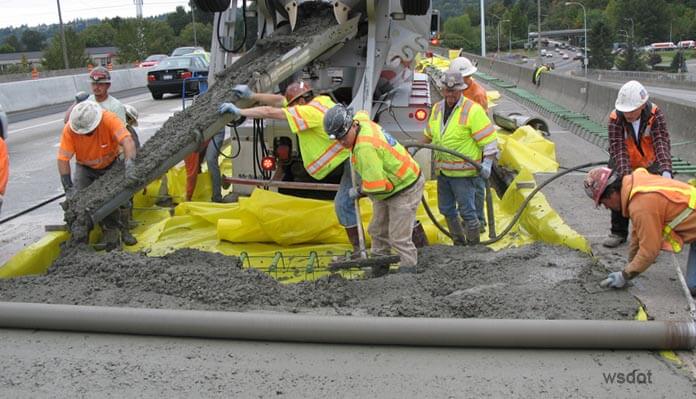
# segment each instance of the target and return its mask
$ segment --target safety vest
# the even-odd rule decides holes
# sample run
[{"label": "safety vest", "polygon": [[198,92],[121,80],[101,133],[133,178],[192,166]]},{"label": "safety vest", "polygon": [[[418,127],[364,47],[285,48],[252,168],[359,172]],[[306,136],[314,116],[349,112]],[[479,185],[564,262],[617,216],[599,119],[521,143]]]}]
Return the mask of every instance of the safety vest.
[{"label": "safety vest", "polygon": [[75,134],[70,127],[69,122],[64,126],[60,141],[58,153],[58,160],[69,161],[74,155],[77,163],[94,169],[104,169],[112,164],[119,154],[119,146],[130,134],[123,123],[117,115],[109,111],[103,111],[102,120],[92,134],[86,135]]},{"label": "safety vest", "polygon": [[372,121],[366,112],[361,111],[357,113],[354,119],[360,122],[360,129],[356,138],[351,161],[362,180],[362,191],[380,200],[385,200],[415,183],[420,174],[420,167],[404,147],[380,126]]},{"label": "safety vest", "polygon": [[[650,115],[648,118],[644,132],[640,135],[640,139],[638,143],[635,136],[628,131],[628,126],[624,126],[624,140],[627,152],[632,169],[643,168],[647,168],[655,162],[656,158],[651,130],[655,120],[655,116],[657,109],[657,105],[651,104]],[[610,115],[610,119],[616,123],[618,116],[617,111],[615,109]]]},{"label": "safety vest", "polygon": [[663,228],[663,238],[664,240],[662,249],[678,253],[682,250],[684,239],[673,231],[693,212],[696,205],[696,187],[690,185],[676,180],[662,178],[651,174],[645,168],[639,168],[633,172],[633,184],[628,199],[630,200],[635,194],[648,192],[657,193],[662,195],[672,202],[686,205],[686,208]]},{"label": "safety vest", "polygon": [[[497,139],[496,131],[482,107],[473,101],[462,96],[454,108],[446,124],[444,120],[444,110],[445,104],[444,99],[433,106],[424,135],[432,140],[432,144],[456,151],[479,163],[482,158],[482,148]],[[443,152],[435,151],[435,167],[437,172],[443,175],[451,177],[468,177],[477,175],[477,171],[473,165],[456,156]]]},{"label": "safety vest", "polygon": [[350,152],[337,141],[331,140],[325,132],[323,126],[323,120],[325,113],[336,104],[328,96],[316,96],[311,102],[307,104],[284,108],[284,111],[292,132],[297,135],[301,154],[306,171],[314,178],[318,180],[322,179],[339,166],[350,156]]}]

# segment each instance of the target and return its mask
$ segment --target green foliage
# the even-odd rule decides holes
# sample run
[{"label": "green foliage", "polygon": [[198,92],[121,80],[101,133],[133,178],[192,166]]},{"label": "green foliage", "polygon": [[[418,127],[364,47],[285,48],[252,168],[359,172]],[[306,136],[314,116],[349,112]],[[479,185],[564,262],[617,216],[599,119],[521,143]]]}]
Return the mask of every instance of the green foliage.
[{"label": "green foliage", "polygon": [[188,24],[182,31],[178,39],[178,46],[190,46],[197,45],[208,49],[210,46],[212,35],[212,25],[196,22],[195,27],[195,43],[194,40],[194,24],[192,23]]},{"label": "green foliage", "polygon": [[21,36],[21,40],[23,47],[26,51],[38,51],[42,49],[44,45],[45,38],[43,34],[34,30],[28,29],[23,32]]},{"label": "green foliage", "polygon": [[184,27],[192,21],[190,13],[186,12],[182,6],[177,6],[174,13],[167,14],[166,21],[172,28],[174,31],[175,36],[179,36]]},{"label": "green foliage", "polygon": [[12,53],[16,52],[16,49],[9,44],[5,43],[1,45],[0,46],[0,53]]},{"label": "green foliage", "polygon": [[658,64],[662,62],[662,57],[658,54],[654,52],[651,52],[648,57],[647,64],[653,67]]},{"label": "green foliage", "polygon": [[87,47],[102,47],[111,46],[113,43],[116,35],[116,31],[112,25],[108,22],[104,22],[99,24],[89,26],[80,33]]},{"label": "green foliage", "polygon": [[605,20],[606,19],[601,18],[594,23],[591,29],[588,33],[588,44],[589,54],[591,54],[589,61],[589,68],[598,69],[611,69],[614,63],[613,57],[611,53],[612,44],[614,40],[614,36],[610,27]]},{"label": "green foliage", "polygon": [[144,32],[146,47],[146,51],[147,55],[154,54],[168,54],[176,47],[174,31],[165,21],[153,20],[148,20],[145,24]]},{"label": "green foliage", "polygon": [[686,70],[686,58],[683,51],[677,51],[675,55],[672,59],[672,61],[670,65],[670,72],[680,73]]},{"label": "green foliage", "polygon": [[628,71],[647,71],[646,61],[642,57],[636,50],[634,45],[629,39],[628,47],[621,55],[617,57],[616,65],[619,70]]},{"label": "green foliage", "polygon": [[468,15],[461,15],[456,17],[452,17],[447,20],[444,25],[443,33],[441,37],[443,46],[451,48],[463,48],[469,51],[473,51],[479,48],[479,31],[470,24],[469,17]]},{"label": "green foliage", "polygon": [[11,46],[13,48],[18,52],[23,50],[23,48],[20,42],[15,35],[10,35],[5,39],[4,44]]},{"label": "green foliage", "polygon": [[141,20],[124,20],[115,36],[114,43],[118,49],[118,58],[121,63],[131,63],[140,60],[144,60],[147,56],[144,22]]},{"label": "green foliage", "polygon": [[[65,29],[65,35],[67,47],[68,68],[76,68],[85,66],[91,61],[85,52],[85,43],[77,33],[69,27]],[[50,70],[57,69],[61,69],[65,68],[63,54],[61,36],[59,31],[53,37],[48,47],[44,50],[42,64],[45,68]]]}]

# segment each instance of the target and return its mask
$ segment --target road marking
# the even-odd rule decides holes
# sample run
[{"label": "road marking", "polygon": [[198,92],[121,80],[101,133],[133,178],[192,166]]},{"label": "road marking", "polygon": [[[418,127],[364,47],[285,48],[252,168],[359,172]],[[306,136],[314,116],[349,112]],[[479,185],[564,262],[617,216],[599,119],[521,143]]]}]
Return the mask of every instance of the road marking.
[{"label": "road marking", "polygon": [[11,135],[18,132],[43,126],[49,125],[57,122],[61,122],[64,120],[62,119],[56,119],[58,120],[53,120],[51,121],[22,128],[9,131],[10,136]]}]

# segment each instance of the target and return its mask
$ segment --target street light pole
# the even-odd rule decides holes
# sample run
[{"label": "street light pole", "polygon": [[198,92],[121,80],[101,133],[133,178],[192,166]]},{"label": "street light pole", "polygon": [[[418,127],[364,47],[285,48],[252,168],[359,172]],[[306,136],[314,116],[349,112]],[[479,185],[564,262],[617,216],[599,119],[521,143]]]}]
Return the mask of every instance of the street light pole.
[{"label": "street light pole", "polygon": [[62,17],[60,4],[60,0],[57,0],[58,14],[59,18],[59,22],[61,35],[62,49],[65,69],[69,69],[69,64],[67,52],[67,46],[65,34]]},{"label": "street light pole", "polygon": [[480,0],[480,16],[481,24],[480,22],[481,50],[481,56],[484,57],[486,56],[486,48],[485,25],[485,7],[484,0]]},{"label": "street light pole", "polygon": [[509,46],[508,55],[512,54],[511,53],[511,48],[512,30],[512,22],[509,20],[508,19],[509,25]]},{"label": "street light pole", "polygon": [[540,1],[542,0],[537,0],[537,33],[538,55],[538,65],[542,65],[542,58],[541,47],[542,43],[541,38],[541,14]]},{"label": "street light pole", "polygon": [[586,10],[583,4],[579,2],[566,2],[565,5],[567,6],[573,4],[578,5],[582,8],[583,12],[584,47],[584,55],[583,57],[584,75],[587,79],[588,60],[587,47],[587,27]]}]

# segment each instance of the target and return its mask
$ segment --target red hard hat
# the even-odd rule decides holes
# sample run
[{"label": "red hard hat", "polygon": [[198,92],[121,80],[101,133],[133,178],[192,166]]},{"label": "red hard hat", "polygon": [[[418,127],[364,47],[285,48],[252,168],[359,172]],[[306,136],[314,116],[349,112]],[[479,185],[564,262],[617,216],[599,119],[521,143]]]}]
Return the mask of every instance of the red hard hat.
[{"label": "red hard hat", "polygon": [[604,167],[597,167],[588,172],[584,180],[584,189],[586,194],[593,200],[596,207],[598,207],[602,195],[608,186],[616,180],[616,176],[610,168]]},{"label": "red hard hat", "polygon": [[97,83],[111,83],[110,75],[109,71],[105,68],[101,66],[95,68],[90,72],[89,77],[92,82]]},{"label": "red hard hat", "polygon": [[293,102],[307,94],[312,92],[313,90],[310,84],[301,80],[300,82],[295,82],[291,84],[286,88],[285,95],[288,105],[292,104]]}]

